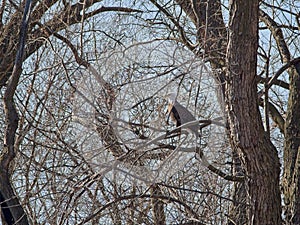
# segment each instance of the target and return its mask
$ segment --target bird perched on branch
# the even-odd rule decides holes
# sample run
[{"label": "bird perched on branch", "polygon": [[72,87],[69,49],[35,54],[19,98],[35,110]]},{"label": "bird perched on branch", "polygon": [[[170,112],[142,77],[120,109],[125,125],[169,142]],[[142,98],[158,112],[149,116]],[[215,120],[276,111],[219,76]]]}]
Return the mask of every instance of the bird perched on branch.
[{"label": "bird perched on branch", "polygon": [[[176,100],[177,96],[177,93],[171,93],[167,95],[168,99],[168,116],[175,122],[177,127],[190,122],[195,121],[196,121],[196,119],[188,109],[182,105]],[[197,122],[196,124],[192,124],[187,128],[195,134],[196,137],[198,137],[199,124]]]},{"label": "bird perched on branch", "polygon": [[[202,164],[207,167],[211,165],[209,163],[208,161],[201,150],[200,146],[201,144],[201,135],[199,135],[199,131],[200,127],[198,122],[196,119],[189,110],[178,102],[177,103],[176,97],[177,99],[177,94],[175,93],[171,93],[167,95],[168,99],[168,109],[169,117],[175,122],[177,127],[189,123],[191,123],[186,129],[190,130],[192,132],[195,137],[196,142],[195,151],[195,155],[196,159],[201,160]],[[193,121],[196,123],[192,123]]]}]

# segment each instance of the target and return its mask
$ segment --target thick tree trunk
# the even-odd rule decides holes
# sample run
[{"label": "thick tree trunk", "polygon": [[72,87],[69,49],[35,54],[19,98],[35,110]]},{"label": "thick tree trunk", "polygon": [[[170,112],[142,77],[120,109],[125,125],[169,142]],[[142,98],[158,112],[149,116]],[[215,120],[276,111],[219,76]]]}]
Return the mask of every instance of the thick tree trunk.
[{"label": "thick tree trunk", "polygon": [[[176,1],[194,23],[198,31],[198,41],[205,52],[205,56],[210,63],[212,70],[217,72],[214,73],[215,77],[214,77],[218,88],[217,92],[221,109],[224,107],[225,85],[225,76],[226,70],[225,60],[227,41],[227,30],[223,18],[220,0],[198,0],[194,1],[176,0]],[[246,206],[245,202],[247,194],[245,184],[244,182],[236,182],[234,185],[233,196],[234,202],[230,211],[229,220],[229,224],[246,224],[248,220],[246,210]],[[236,157],[236,151],[233,145],[233,169],[234,175],[242,176],[244,175],[244,171],[241,166],[240,159]]]},{"label": "thick tree trunk", "polygon": [[300,81],[300,62],[295,67],[289,71],[290,77],[290,86],[289,88],[290,92],[289,96],[287,113],[285,130],[285,134],[286,142],[285,140],[284,163],[284,177],[283,181],[284,197],[286,208],[285,207],[286,223],[290,225],[300,224],[300,137]]},{"label": "thick tree trunk", "polygon": [[272,225],[281,224],[281,204],[279,184],[279,180],[280,166],[277,151],[265,134],[261,118],[258,107],[257,92],[255,80],[256,76],[258,37],[258,0],[250,1],[236,0],[231,2],[230,7],[229,40],[227,51],[227,56],[228,70],[226,78],[225,93],[225,100],[230,132],[230,137],[241,159],[246,172],[248,193],[249,193],[248,204],[250,204],[249,213],[250,224],[268,224]]}]

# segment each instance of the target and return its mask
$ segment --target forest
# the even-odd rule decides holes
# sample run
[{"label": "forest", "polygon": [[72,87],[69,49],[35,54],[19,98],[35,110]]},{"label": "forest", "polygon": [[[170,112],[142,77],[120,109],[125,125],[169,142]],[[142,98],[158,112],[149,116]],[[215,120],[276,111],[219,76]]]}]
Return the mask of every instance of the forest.
[{"label": "forest", "polygon": [[295,0],[229,0],[68,0],[1,0],[0,5],[0,200],[1,211],[0,225],[81,225],[85,224],[130,225],[214,225],[218,224],[237,225],[300,225],[300,2]]}]

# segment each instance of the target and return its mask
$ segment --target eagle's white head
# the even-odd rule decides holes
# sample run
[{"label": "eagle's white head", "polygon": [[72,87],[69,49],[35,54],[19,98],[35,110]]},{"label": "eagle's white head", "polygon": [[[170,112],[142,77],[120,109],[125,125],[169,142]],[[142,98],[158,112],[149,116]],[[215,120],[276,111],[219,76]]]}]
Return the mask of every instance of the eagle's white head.
[{"label": "eagle's white head", "polygon": [[167,94],[168,101],[170,104],[174,104],[177,98],[177,93],[176,92],[172,92]]}]

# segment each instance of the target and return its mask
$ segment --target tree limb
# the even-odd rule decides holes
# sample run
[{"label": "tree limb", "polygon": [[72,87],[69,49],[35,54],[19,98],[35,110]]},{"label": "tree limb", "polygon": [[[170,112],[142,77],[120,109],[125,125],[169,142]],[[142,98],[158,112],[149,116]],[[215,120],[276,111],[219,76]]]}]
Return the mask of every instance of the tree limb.
[{"label": "tree limb", "polygon": [[[23,56],[27,33],[28,24],[30,13],[31,1],[27,0],[25,6],[22,22],[20,29],[19,45],[11,77],[8,83],[7,88],[4,94],[4,109],[6,120],[6,126],[4,138],[4,147],[3,151],[0,156],[0,179],[1,177],[0,192],[1,196],[5,201],[7,208],[3,210],[3,203],[1,203],[1,208],[4,214],[9,217],[10,215],[14,218],[5,218],[8,225],[17,223],[18,224],[28,224],[28,220],[26,215],[23,209],[14,193],[11,183],[10,177],[11,173],[10,169],[12,160],[15,158],[15,139],[16,131],[18,127],[18,115],[13,98],[19,81],[22,70]],[[7,213],[7,209],[11,212]]]}]

